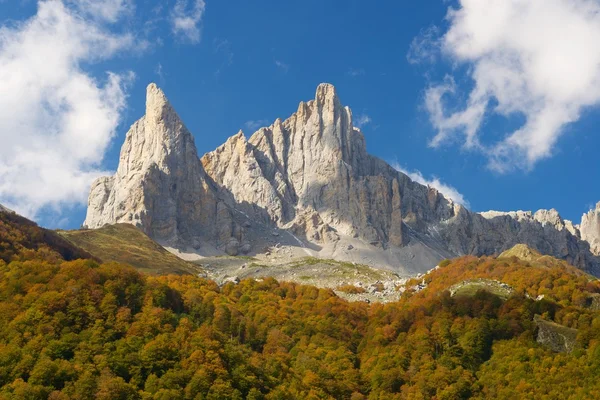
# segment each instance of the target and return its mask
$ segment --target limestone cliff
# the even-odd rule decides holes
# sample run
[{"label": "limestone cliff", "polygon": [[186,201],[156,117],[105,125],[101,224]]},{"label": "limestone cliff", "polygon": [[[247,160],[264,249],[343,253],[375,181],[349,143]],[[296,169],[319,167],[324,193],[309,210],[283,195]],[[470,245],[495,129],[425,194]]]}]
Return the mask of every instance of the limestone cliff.
[{"label": "limestone cliff", "polygon": [[177,245],[183,242],[193,244],[199,247],[204,244],[224,247],[230,242],[239,242],[243,240],[242,229],[234,223],[231,211],[217,196],[217,190],[207,178],[198,156],[193,137],[182,122],[160,89],[153,83],[147,87],[146,114],[131,127],[122,146],[118,168],[114,176],[100,178],[93,183],[90,194],[87,215],[84,226],[90,228],[98,228],[107,224],[128,223],[138,226],[149,236],[162,243]]},{"label": "limestone cliff", "polygon": [[556,211],[474,213],[446,198],[434,188],[420,185],[367,152],[363,135],[354,125],[351,110],[343,106],[333,85],[323,84],[317,88],[314,100],[300,103],[297,111],[284,121],[278,119],[272,125],[260,129],[248,138],[241,131],[227,140],[223,145],[199,159],[192,137],[159,89],[154,84],[148,87],[146,115],[133,125],[122,148],[120,164],[114,177],[98,179],[91,189],[86,226],[94,228],[110,223],[125,222],[137,225],[153,238],[180,248],[194,247],[205,253],[206,247],[231,254],[242,252],[258,253],[277,243],[300,247],[309,254],[391,268],[400,272],[424,272],[441,259],[466,254],[487,255],[498,254],[522,242],[541,252],[561,258],[589,271],[598,273],[598,259],[591,253],[589,243],[582,239],[593,237],[599,224],[586,223],[585,234],[581,234],[578,227],[562,219]]},{"label": "limestone cliff", "polygon": [[[297,112],[285,121],[277,120],[269,127],[260,129],[247,140],[241,132],[227,141],[224,145],[202,157],[202,162],[207,173],[218,185],[227,189],[242,208],[264,221],[271,221],[280,227],[291,228],[297,233],[317,242],[336,240],[338,235],[359,237],[375,245],[389,244],[402,246],[402,228],[399,174],[383,163],[367,154],[363,136],[359,129],[353,126],[351,109],[342,107],[333,85],[322,84],[318,87],[315,100],[300,104]],[[309,226],[307,233],[302,231]]]},{"label": "limestone cliff", "polygon": [[600,256],[600,202],[596,204],[595,209],[591,210],[587,213],[583,215],[580,227],[581,233],[581,238],[588,242],[590,244],[591,250],[596,256]]}]

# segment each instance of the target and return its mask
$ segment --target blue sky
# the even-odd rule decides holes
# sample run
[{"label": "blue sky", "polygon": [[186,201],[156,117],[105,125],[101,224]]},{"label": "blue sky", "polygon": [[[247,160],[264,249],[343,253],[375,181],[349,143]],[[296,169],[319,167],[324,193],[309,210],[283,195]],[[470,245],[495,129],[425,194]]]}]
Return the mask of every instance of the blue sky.
[{"label": "blue sky", "polygon": [[[195,138],[200,155],[212,150],[240,129],[251,135],[250,126],[289,116],[301,101],[312,99],[318,83],[334,83],[343,103],[351,107],[356,119],[361,118],[369,152],[408,171],[457,189],[474,211],[556,208],[563,217],[579,222],[581,215],[600,199],[600,176],[597,98],[587,95],[595,90],[599,49],[582,42],[580,53],[566,54],[574,63],[562,65],[561,48],[544,47],[544,32],[559,14],[570,32],[581,26],[584,38],[600,32],[600,25],[587,7],[598,6],[596,1],[530,0],[535,7],[524,8],[520,0],[486,3],[508,19],[490,25],[477,5],[480,1],[363,2],[359,1],[307,0],[303,2],[223,0],[216,1],[86,0],[81,2],[0,0],[2,32],[0,43],[0,84],[4,97],[10,93],[1,118],[15,117],[18,123],[0,123],[0,136],[7,145],[0,153],[0,201],[34,218],[44,226],[74,228],[84,221],[88,182],[101,171],[114,171],[127,128],[144,113],[145,86],[155,81],[165,92]],[[90,104],[77,112],[74,121],[113,121],[109,124],[88,123],[89,131],[62,133],[64,104]],[[12,159],[28,143],[45,142],[47,132],[52,132],[47,144],[57,156],[46,160],[33,152],[24,160]],[[58,35],[43,45],[49,60],[69,48],[72,52],[46,66],[29,58],[40,41],[22,39]],[[85,39],[86,30],[61,37],[50,24],[73,24],[72,33],[80,22],[97,33]],[[523,17],[523,25],[537,27],[516,42],[511,33],[522,28],[507,22],[515,11]],[[75,86],[66,76],[75,73],[84,78],[78,98],[69,93],[57,99],[55,93]],[[42,6],[75,19],[60,21],[49,17],[32,31],[32,21],[40,20]],[[49,111],[48,116],[32,123],[26,112],[29,106]],[[67,75],[44,76],[50,68],[65,68]],[[1,63],[16,60],[9,78]],[[64,170],[71,167],[81,170],[74,179]],[[530,66],[517,60],[540,60]],[[525,125],[524,133],[506,139]],[[41,64],[36,68],[22,68],[32,62]],[[67,162],[80,149],[85,154]],[[106,72],[114,73],[111,87]],[[58,144],[73,139],[78,145]],[[105,113],[94,113],[94,106],[102,108]]]}]

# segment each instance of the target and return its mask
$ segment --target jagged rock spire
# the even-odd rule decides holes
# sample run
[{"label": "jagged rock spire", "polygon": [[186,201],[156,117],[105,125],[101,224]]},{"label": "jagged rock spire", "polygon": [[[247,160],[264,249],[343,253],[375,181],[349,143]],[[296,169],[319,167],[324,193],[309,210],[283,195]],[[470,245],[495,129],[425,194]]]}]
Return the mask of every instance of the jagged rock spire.
[{"label": "jagged rock spire", "polygon": [[600,256],[600,202],[598,202],[595,207],[596,208],[589,211],[589,212],[583,215],[580,227],[581,235],[582,239],[583,239],[590,243],[590,247],[593,253]]},{"label": "jagged rock spire", "polygon": [[107,224],[123,222],[136,225],[155,240],[178,245],[198,243],[200,238],[217,246],[226,246],[231,239],[241,242],[241,233],[233,234],[235,225],[231,219],[231,212],[219,202],[217,190],[207,179],[199,159],[193,137],[187,129],[169,102],[163,91],[154,84],[147,86],[146,114],[132,126],[127,134],[121,152],[119,165],[115,176],[99,178],[92,186],[85,225],[90,228],[96,228]]}]

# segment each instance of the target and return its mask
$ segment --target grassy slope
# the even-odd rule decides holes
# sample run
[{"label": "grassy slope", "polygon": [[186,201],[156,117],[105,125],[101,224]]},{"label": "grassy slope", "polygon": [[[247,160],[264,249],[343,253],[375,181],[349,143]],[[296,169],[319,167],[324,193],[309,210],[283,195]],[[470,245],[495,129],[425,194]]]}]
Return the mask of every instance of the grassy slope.
[{"label": "grassy slope", "polygon": [[127,224],[116,224],[93,230],[58,231],[60,234],[74,244],[84,249],[105,262],[116,262],[128,264],[142,272],[156,275],[163,274],[197,274],[202,271],[198,266],[187,262],[170,253],[134,226]]}]

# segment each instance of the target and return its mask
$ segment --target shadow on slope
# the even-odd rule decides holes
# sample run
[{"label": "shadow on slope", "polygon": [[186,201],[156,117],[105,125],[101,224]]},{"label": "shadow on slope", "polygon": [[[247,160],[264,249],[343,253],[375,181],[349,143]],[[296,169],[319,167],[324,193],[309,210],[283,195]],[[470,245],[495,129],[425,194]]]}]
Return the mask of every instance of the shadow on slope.
[{"label": "shadow on slope", "polygon": [[20,260],[23,253],[28,253],[26,256],[36,258],[48,258],[52,252],[56,253],[61,258],[68,261],[78,259],[89,259],[94,258],[91,254],[70,242],[55,232],[40,227],[35,223],[7,209],[3,208],[0,212],[0,259],[7,263],[14,260]]}]

